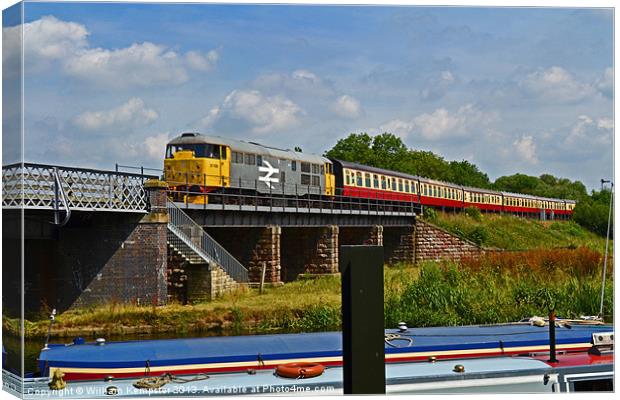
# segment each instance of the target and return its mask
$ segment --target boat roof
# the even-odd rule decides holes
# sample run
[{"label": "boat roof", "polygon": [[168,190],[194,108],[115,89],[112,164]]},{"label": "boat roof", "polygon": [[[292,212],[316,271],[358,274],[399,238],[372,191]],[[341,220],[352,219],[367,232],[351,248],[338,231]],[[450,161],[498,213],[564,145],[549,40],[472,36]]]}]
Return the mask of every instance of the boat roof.
[{"label": "boat roof", "polygon": [[[216,362],[229,362],[256,361],[259,353],[264,360],[275,360],[285,358],[331,357],[342,355],[342,334],[337,332],[263,335],[194,338],[116,342],[112,342],[101,345],[91,343],[76,345],[52,345],[49,350],[42,351],[39,358],[41,363],[47,361],[56,366],[106,367],[112,365],[116,367],[127,367],[144,366],[146,359],[154,366]],[[411,328],[405,333],[393,329],[385,332],[412,338],[412,345],[395,347],[386,343],[385,348],[386,354],[435,351],[453,351],[492,348],[497,348],[501,344],[504,348],[543,345],[548,344],[548,329],[524,324],[422,328]],[[606,325],[574,325],[570,328],[556,328],[556,340],[558,344],[591,343],[593,333],[613,331],[613,327]]]},{"label": "boat roof", "polygon": [[292,160],[319,164],[332,163],[329,159],[318,155],[306,153],[298,152],[288,149],[282,149],[265,145],[255,142],[250,142],[224,137],[212,135],[206,135],[195,132],[185,132],[169,141],[168,145],[189,144],[211,144],[222,145],[230,147],[232,151],[269,156],[276,158]]}]

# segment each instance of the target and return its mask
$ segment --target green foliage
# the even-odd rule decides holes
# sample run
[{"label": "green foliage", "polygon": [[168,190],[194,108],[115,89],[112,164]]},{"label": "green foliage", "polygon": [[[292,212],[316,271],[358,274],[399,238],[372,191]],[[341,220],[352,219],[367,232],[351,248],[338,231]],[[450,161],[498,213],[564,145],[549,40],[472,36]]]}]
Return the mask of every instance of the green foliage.
[{"label": "green foliage", "polygon": [[487,230],[483,227],[482,226],[479,226],[475,227],[466,234],[466,238],[479,245],[483,245],[487,242],[489,238],[489,234]]},{"label": "green foliage", "polygon": [[557,178],[549,174],[544,174],[539,177],[530,176],[518,173],[510,176],[504,176],[497,178],[492,186],[496,190],[528,194],[542,197],[568,199],[580,200],[588,196],[585,186],[579,181],[572,182],[568,179],[564,178]]},{"label": "green foliage", "polygon": [[[470,217],[466,212],[454,214],[436,212],[436,216],[431,222],[460,237],[468,239],[485,246],[496,247],[509,250],[522,250],[540,248],[575,247],[584,246],[603,252],[605,247],[605,238],[591,232],[573,221],[564,221],[546,222],[521,218],[509,215],[482,214],[479,220]],[[484,232],[476,229],[478,227],[484,228]]]},{"label": "green foliage", "polygon": [[482,219],[482,215],[480,209],[476,207],[467,207],[464,209],[464,213],[471,218],[476,221],[480,222]]},{"label": "green foliage", "polygon": [[[535,315],[547,315],[550,309],[555,309],[557,315],[568,318],[583,315],[595,315],[598,311],[598,302],[601,285],[599,273],[572,274],[568,271],[563,271],[561,266],[554,266],[551,271],[541,266],[535,272],[523,273],[524,267],[515,264],[512,271],[498,270],[487,264],[480,269],[472,269],[450,263],[439,264],[426,262],[421,268],[418,279],[408,281],[401,292],[386,292],[385,307],[385,327],[394,327],[400,321],[405,321],[411,327],[481,324],[508,322]],[[613,296],[612,279],[608,279],[605,292],[605,315],[613,312]],[[554,287],[549,287],[549,276],[553,276]],[[588,267],[574,269],[587,271]]]},{"label": "green foliage", "polygon": [[425,219],[429,221],[436,221],[437,219],[437,212],[434,208],[430,207],[425,207],[423,213],[424,220]]},{"label": "green foliage", "polygon": [[[586,228],[603,236],[606,235],[609,213],[611,191],[605,190],[600,192],[592,191],[592,197],[584,198],[579,202],[574,210],[573,216],[573,220]],[[613,236],[613,210],[610,229],[610,236]]]}]

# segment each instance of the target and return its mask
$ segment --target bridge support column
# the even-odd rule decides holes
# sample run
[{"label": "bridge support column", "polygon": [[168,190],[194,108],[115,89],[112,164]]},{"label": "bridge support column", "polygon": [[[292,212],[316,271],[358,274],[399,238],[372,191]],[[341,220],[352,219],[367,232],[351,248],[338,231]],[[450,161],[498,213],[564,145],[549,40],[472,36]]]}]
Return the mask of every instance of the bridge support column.
[{"label": "bridge support column", "polygon": [[314,275],[333,274],[338,273],[338,262],[339,230],[338,226],[332,225],[322,227],[284,228],[282,238],[282,264],[283,268],[282,279],[287,282],[296,280],[299,274],[310,274]]},{"label": "bridge support column", "polygon": [[265,283],[277,284],[281,282],[281,260],[280,249],[281,227],[277,226],[267,226],[262,230],[252,253],[252,257],[248,264],[249,281],[256,283],[261,281],[263,265],[266,265],[265,274]]},{"label": "bridge support column", "polygon": [[415,263],[415,242],[416,230],[415,225],[408,225],[410,226],[390,227],[385,227],[383,234],[384,260],[389,264],[393,264],[401,262],[411,264]]},{"label": "bridge support column", "polygon": [[381,225],[374,225],[372,226],[343,226],[339,228],[339,245],[368,245],[383,246],[383,235],[384,227]]}]

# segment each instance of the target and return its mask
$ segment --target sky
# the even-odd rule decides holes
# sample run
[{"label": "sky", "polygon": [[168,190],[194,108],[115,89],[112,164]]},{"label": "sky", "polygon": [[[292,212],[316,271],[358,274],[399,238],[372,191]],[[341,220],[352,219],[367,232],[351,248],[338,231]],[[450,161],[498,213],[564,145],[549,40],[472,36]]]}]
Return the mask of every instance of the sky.
[{"label": "sky", "polygon": [[[25,3],[24,46],[25,161],[110,169],[115,163],[162,168],[165,143],[182,132],[195,131],[286,148],[301,147],[304,152],[321,154],[352,132],[394,133],[410,148],[432,151],[449,160],[469,160],[492,178],[519,172],[534,175],[546,173],[581,181],[590,189],[599,187],[600,179],[613,176],[613,10],[601,8],[499,8],[387,6],[291,6],[187,4],[53,3]],[[5,17],[3,23],[3,87],[10,88],[19,59],[19,21]],[[4,132],[13,129],[10,110],[5,109]]]}]

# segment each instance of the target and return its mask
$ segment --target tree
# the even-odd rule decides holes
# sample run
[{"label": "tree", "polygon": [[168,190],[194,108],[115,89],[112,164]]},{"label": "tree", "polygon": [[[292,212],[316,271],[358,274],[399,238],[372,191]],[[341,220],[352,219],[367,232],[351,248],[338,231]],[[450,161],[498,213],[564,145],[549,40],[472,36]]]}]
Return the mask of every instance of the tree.
[{"label": "tree", "polygon": [[[592,231],[601,235],[606,235],[609,212],[610,199],[611,193],[609,190],[604,190],[599,192],[593,191],[591,196],[582,198],[577,204],[573,213],[573,220],[579,224]],[[613,235],[613,212],[610,229],[610,235]]]},{"label": "tree", "polygon": [[339,139],[335,146],[324,154],[327,157],[352,162],[356,162],[368,165],[374,166],[374,157],[371,148],[373,139],[366,133],[351,133],[347,138]]},{"label": "tree", "polygon": [[453,183],[472,187],[489,188],[491,185],[488,175],[480,171],[477,166],[466,160],[460,161],[451,161],[449,164],[448,175],[447,180]]},{"label": "tree", "polygon": [[535,195],[540,182],[539,178],[518,173],[510,176],[503,176],[495,180],[493,186],[496,190],[519,193]]}]

